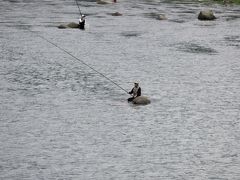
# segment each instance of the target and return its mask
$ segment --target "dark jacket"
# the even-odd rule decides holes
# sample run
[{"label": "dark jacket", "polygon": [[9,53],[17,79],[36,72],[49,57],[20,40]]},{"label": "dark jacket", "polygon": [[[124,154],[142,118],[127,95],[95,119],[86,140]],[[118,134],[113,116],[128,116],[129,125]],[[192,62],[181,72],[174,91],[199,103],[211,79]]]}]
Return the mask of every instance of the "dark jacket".
[{"label": "dark jacket", "polygon": [[79,22],[79,27],[80,29],[84,29],[85,27],[84,28],[85,24],[85,20],[81,21],[83,22]]},{"label": "dark jacket", "polygon": [[[141,96],[141,88],[139,87],[137,92],[137,96],[135,97]],[[129,93],[129,94],[133,94],[133,91],[134,87]]]}]

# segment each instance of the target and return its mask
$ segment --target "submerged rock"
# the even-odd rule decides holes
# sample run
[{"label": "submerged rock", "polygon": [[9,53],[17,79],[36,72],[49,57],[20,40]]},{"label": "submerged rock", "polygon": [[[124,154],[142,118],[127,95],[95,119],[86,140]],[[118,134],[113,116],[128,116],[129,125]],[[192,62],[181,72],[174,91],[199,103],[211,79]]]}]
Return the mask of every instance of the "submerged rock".
[{"label": "submerged rock", "polygon": [[122,16],[122,14],[118,12],[114,12],[116,13],[109,13],[110,15],[115,16]]},{"label": "submerged rock", "polygon": [[151,102],[147,97],[143,96],[138,96],[140,97],[136,97],[133,101],[132,100],[133,104],[140,105],[146,105],[151,103]]},{"label": "submerged rock", "polygon": [[144,15],[148,18],[159,20],[165,19],[166,18],[165,15],[154,12],[149,12],[151,13],[145,13]]},{"label": "submerged rock", "polygon": [[64,29],[68,27],[65,25],[59,25],[58,28],[60,29]]},{"label": "submerged rock", "polygon": [[145,15],[146,17],[158,20],[167,20],[167,19],[166,15],[157,13],[156,12],[153,12],[149,13],[145,13]]},{"label": "submerged rock", "polygon": [[161,14],[157,16],[156,19],[159,20],[167,20],[167,17],[165,15]]},{"label": "submerged rock", "polygon": [[73,28],[79,28],[79,24],[72,22],[66,25],[59,25],[58,28],[60,29]]},{"label": "submerged rock", "polygon": [[216,18],[214,15],[212,10],[204,10],[206,11],[201,11],[198,16],[198,19],[201,20],[215,20]]}]

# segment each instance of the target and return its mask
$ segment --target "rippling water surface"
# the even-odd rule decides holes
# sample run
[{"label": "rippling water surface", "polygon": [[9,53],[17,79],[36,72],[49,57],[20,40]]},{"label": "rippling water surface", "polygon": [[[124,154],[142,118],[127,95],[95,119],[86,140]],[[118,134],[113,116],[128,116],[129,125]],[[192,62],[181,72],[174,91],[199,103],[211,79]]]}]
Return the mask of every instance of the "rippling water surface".
[{"label": "rippling water surface", "polygon": [[[240,180],[240,60],[240,7],[231,5],[227,6],[187,1],[121,0],[116,4],[99,5],[94,1],[79,1],[82,12],[87,14],[86,31],[75,29],[58,29],[57,25],[72,22],[78,22],[78,10],[74,1],[54,0],[34,1],[22,0],[1,0],[0,5],[0,123],[0,179],[18,180],[23,179],[116,179],[127,180],[132,179],[153,180],[199,180],[208,179]],[[152,104],[145,106],[134,106],[126,102],[128,95],[116,86],[79,62],[29,31],[34,31],[68,51],[116,82],[125,89],[130,90],[134,81],[139,81],[145,95],[151,98]],[[214,10],[217,20],[209,22],[197,21],[197,14],[206,7]],[[168,20],[163,21],[157,20],[159,14],[165,14]],[[119,11],[123,16],[116,17],[109,14]]]}]

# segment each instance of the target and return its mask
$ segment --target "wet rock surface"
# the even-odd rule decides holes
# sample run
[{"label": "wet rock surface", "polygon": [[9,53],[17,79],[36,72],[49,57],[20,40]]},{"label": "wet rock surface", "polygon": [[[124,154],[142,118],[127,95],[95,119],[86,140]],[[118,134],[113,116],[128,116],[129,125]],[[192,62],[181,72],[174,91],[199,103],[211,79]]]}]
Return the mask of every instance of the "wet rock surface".
[{"label": "wet rock surface", "polygon": [[148,97],[142,96],[138,96],[140,97],[137,97],[133,100],[133,104],[140,105],[146,105],[151,103],[151,102]]},{"label": "wet rock surface", "polygon": [[212,10],[203,10],[205,11],[201,11],[198,16],[198,19],[201,20],[206,20],[210,21],[211,20],[215,20],[216,18]]},{"label": "wet rock surface", "polygon": [[58,26],[59,29],[74,28],[79,28],[80,27],[79,24],[72,22],[70,23],[65,25],[63,24]]}]

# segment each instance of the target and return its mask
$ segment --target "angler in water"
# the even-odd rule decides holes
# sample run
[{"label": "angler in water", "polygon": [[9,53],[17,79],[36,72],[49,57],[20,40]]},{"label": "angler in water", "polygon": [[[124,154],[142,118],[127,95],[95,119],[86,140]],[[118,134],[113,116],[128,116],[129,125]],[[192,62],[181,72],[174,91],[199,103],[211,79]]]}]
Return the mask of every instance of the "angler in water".
[{"label": "angler in water", "polygon": [[141,89],[139,85],[140,84],[136,82],[135,81],[134,86],[130,92],[128,93],[132,95],[132,97],[130,98],[128,98],[128,102],[129,102],[133,101],[136,97],[141,96]]},{"label": "angler in water", "polygon": [[81,29],[85,29],[85,15],[81,15],[79,19],[79,28]]}]

